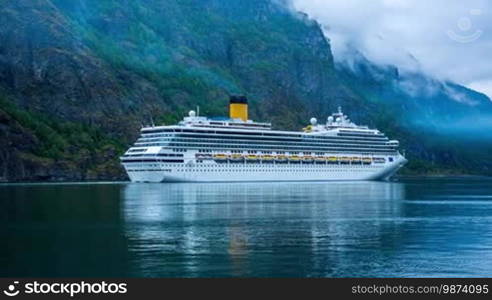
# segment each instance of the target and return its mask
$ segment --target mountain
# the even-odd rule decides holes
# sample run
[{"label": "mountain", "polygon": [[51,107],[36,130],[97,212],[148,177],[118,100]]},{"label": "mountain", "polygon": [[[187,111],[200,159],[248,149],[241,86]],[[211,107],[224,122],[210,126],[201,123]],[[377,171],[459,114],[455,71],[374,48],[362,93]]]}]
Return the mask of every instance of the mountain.
[{"label": "mountain", "polygon": [[[370,61],[356,49],[353,49],[335,64],[340,78],[360,94],[364,99],[383,108],[393,119],[397,118],[397,124],[386,123],[386,131],[399,138],[410,160],[410,164],[405,171],[409,173],[457,173],[490,174],[491,169],[490,154],[492,150],[492,102],[487,96],[454,83],[433,78],[422,72],[400,70],[396,67],[389,65],[381,66]],[[390,117],[386,115],[382,119]]]},{"label": "mountain", "polygon": [[[125,176],[116,159],[136,137],[142,124],[175,122],[198,104],[203,115],[226,115],[228,94],[247,94],[251,101],[251,114],[254,119],[273,122],[276,128],[299,129],[313,116],[324,118],[341,105],[354,121],[376,127],[401,140],[413,162],[406,171],[415,173],[444,172],[490,174],[492,169],[486,153],[491,149],[487,143],[458,138],[454,131],[442,131],[447,121],[488,116],[492,106],[489,98],[453,83],[443,83],[419,74],[402,74],[396,67],[375,65],[360,55],[355,55],[351,63],[342,64],[335,62],[329,42],[318,24],[302,14],[294,12],[281,0],[109,0],[105,1],[87,0],[0,0],[0,174],[0,178],[14,181],[37,180],[73,180],[121,179]],[[420,92],[435,86],[439,92],[423,96]]]},{"label": "mountain", "polygon": [[[448,81],[439,80],[429,76],[423,72],[402,70],[390,65],[381,66],[370,61],[356,49],[352,49],[349,53],[344,54],[344,58],[336,63],[336,69],[347,82],[351,83],[352,88],[362,94],[365,99],[382,104],[404,107],[405,113],[402,117],[409,123],[408,125],[427,128],[432,127],[447,131],[461,126],[465,120],[486,116],[490,117],[492,113],[491,100],[485,95]],[[468,126],[469,129],[478,130],[483,129],[479,126]]]}]

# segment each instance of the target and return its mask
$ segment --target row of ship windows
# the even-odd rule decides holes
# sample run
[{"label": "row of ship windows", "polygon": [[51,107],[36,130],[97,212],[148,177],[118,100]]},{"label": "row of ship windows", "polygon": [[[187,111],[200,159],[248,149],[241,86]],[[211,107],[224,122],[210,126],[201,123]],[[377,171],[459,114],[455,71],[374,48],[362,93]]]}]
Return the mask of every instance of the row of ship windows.
[{"label": "row of ship windows", "polygon": [[323,142],[332,141],[338,142],[343,141],[384,141],[389,139],[385,136],[377,137],[350,137],[337,135],[337,136],[314,136],[307,135],[296,138],[282,137],[283,136],[276,137],[254,136],[253,137],[249,136],[229,134],[204,135],[204,134],[196,135],[198,134],[191,134],[159,135],[142,134],[140,138],[166,138],[170,137],[175,138],[184,138],[195,139],[199,138],[204,139],[214,139],[239,140],[244,139],[258,141],[256,140],[261,140],[274,142],[283,141],[289,141],[296,142],[304,140],[317,141]]},{"label": "row of ship windows", "polygon": [[[270,132],[266,132],[262,131],[258,132],[239,132],[229,131],[207,130],[178,129],[161,129],[159,130],[146,130],[141,133],[144,134],[153,134],[168,133],[166,134],[186,133],[202,135],[219,135],[217,134],[244,136],[267,137],[288,137],[301,138],[307,135],[297,134],[280,133]],[[341,135],[350,136],[373,137],[384,137],[384,133],[365,132],[348,132],[340,131],[339,134]]]},{"label": "row of ship windows", "polygon": [[[172,154],[167,153],[151,154],[138,154],[147,150],[145,149],[138,149],[136,150],[141,150],[143,151],[139,151],[129,150],[128,153],[133,153],[137,152],[137,154],[124,155],[124,157],[184,157],[184,154]],[[173,149],[177,152],[178,149]]]},{"label": "row of ship windows", "polygon": [[[360,161],[348,161],[343,160],[333,161],[316,161],[312,159],[308,161],[304,160],[287,160],[281,161],[267,160],[263,160],[260,165],[273,164],[281,165],[290,164],[306,164],[310,165],[315,164],[322,165],[326,164],[330,164],[334,165],[341,164],[347,165],[348,164],[356,165],[363,164],[370,164],[371,162],[367,163]],[[152,162],[173,163],[184,163],[184,160],[158,159],[160,158],[148,159],[132,159],[133,157],[129,159],[127,158],[122,159],[122,163],[148,163]],[[258,164],[259,158],[258,159],[246,160],[228,160],[226,159],[222,160],[216,162],[222,164],[235,164],[233,165],[242,164]],[[375,158],[373,163],[385,163],[385,158]],[[205,159],[199,159],[195,161],[198,163],[204,163]],[[393,162],[393,158],[389,157],[389,162]]]},{"label": "row of ship windows", "polygon": [[[216,151],[201,149],[199,149],[198,152],[201,153],[206,153],[221,152],[221,153],[225,152],[229,152],[232,154],[244,154],[245,152],[248,154],[275,154],[273,153],[280,154],[287,154],[287,152],[275,151],[277,152],[271,151],[244,151],[240,150],[220,151]],[[298,154],[301,152],[290,152],[290,154]],[[302,152],[305,154],[312,154],[312,152]],[[324,154],[320,152],[317,152],[315,153],[321,155]]]},{"label": "row of ship windows", "polygon": [[345,147],[344,145],[338,146],[329,146],[323,147],[318,145],[304,144],[292,144],[272,145],[250,144],[225,144],[219,143],[215,144],[211,143],[161,143],[144,143],[136,142],[135,147],[167,146],[174,147],[178,146],[185,147],[196,147],[194,148],[203,147],[215,148],[218,146],[230,148],[246,148],[267,149],[271,149],[273,145],[276,148],[312,148],[323,149],[327,148],[332,149],[369,149],[380,150],[389,149],[394,150],[398,145],[357,145],[349,146],[354,148]]},{"label": "row of ship windows", "polygon": [[[218,135],[222,134],[229,135],[250,136],[263,137],[290,137],[297,138],[301,137],[306,136],[301,133],[289,133],[279,132],[257,131],[234,131],[226,130],[228,131],[216,130],[204,130],[182,129],[173,129],[169,129],[149,130],[142,131],[142,134],[172,134],[177,135],[184,134],[213,135]],[[385,135],[380,132],[376,133],[372,131],[366,132],[348,132],[341,129],[337,134],[351,136],[376,137],[380,137]]]},{"label": "row of ship windows", "polygon": [[[289,154],[294,155],[301,155],[299,154],[308,155],[315,155],[322,156],[330,153],[320,152],[295,152],[275,151],[246,151],[248,155],[249,154],[272,154],[285,155]],[[232,149],[231,154],[243,154],[244,151],[239,150],[237,151],[233,150]]]},{"label": "row of ship windows", "polygon": [[323,140],[335,138],[348,139],[375,139],[373,140],[388,138],[383,134],[356,134],[358,135],[342,133],[330,135],[309,135],[303,134],[295,136],[291,136],[282,134],[272,135],[265,133],[260,134],[242,133],[218,133],[214,134],[192,133],[178,133],[174,135],[178,137],[189,136],[210,137],[214,138],[218,136],[224,136],[227,138],[237,138],[260,139],[289,139],[293,140],[304,139],[319,139]]},{"label": "row of ship windows", "polygon": [[336,136],[343,137],[351,137],[360,138],[358,137],[365,138],[381,138],[385,137],[384,135],[368,134],[369,135],[363,134],[352,134],[340,133]]},{"label": "row of ship windows", "polygon": [[146,141],[150,140],[159,141],[185,141],[208,142],[237,142],[237,141],[249,143],[251,142],[264,143],[271,143],[275,144],[288,142],[286,143],[323,143],[321,144],[330,143],[353,143],[357,144],[362,143],[372,143],[379,144],[387,142],[390,139],[379,139],[375,140],[369,139],[340,139],[336,138],[328,139],[306,139],[308,138],[300,139],[289,139],[277,140],[255,139],[234,138],[220,137],[211,138],[203,137],[149,137],[141,136],[138,140]]},{"label": "row of ship windows", "polygon": [[169,169],[144,169],[146,170],[142,169],[129,169],[128,172],[150,172],[154,171],[165,172],[170,172],[173,170]]},{"label": "row of ship windows", "polygon": [[[350,165],[354,166],[365,165],[370,165],[370,163],[366,164],[361,162],[318,162],[312,161],[308,162],[304,161],[285,161],[281,162],[267,161],[263,161],[260,165],[270,165],[270,166],[274,165],[278,166],[287,165],[317,165],[322,166],[327,165]],[[259,163],[256,161],[234,161],[226,162],[228,161],[223,161],[218,164],[228,164],[236,166],[241,165],[256,165]],[[153,162],[157,162],[160,160],[123,160],[123,163],[130,164],[139,164]],[[185,162],[182,160],[161,160],[161,162],[166,163],[174,163],[181,164]],[[201,160],[195,161],[200,164],[205,163]],[[379,164],[384,164],[384,162],[373,162]]]},{"label": "row of ship windows", "polygon": [[253,147],[262,148],[277,148],[286,147],[290,148],[294,147],[299,148],[338,148],[342,149],[345,148],[378,149],[395,149],[399,144],[386,144],[382,145],[360,144],[323,144],[301,143],[287,143],[271,145],[267,144],[255,143],[227,143],[223,142],[217,143],[203,143],[193,142],[189,143],[183,142],[151,142],[145,143],[137,141],[135,145],[140,147],[145,146],[147,147],[152,146],[166,146],[173,145],[171,146],[190,147],[214,147],[221,146],[219,147],[242,148],[249,148]]},{"label": "row of ship windows", "polygon": [[[274,170],[283,170],[287,171],[298,170],[329,170],[333,169],[337,170],[337,167],[333,166],[331,168],[327,168],[320,165],[316,165],[313,169],[313,165],[311,165],[311,168],[294,168],[291,166],[278,167],[274,168],[263,165],[248,165],[247,167],[237,168],[226,167],[210,165],[208,166],[197,166],[191,167],[184,169],[179,168],[178,171],[214,171],[227,171],[236,170],[240,171],[242,170],[251,171]],[[352,165],[352,169],[377,169],[381,166],[373,165]],[[148,168],[153,167],[172,167],[172,165],[161,165],[154,164],[152,165],[144,165]],[[346,169],[349,167],[347,166],[342,169]],[[159,170],[165,170],[164,168]],[[240,165],[234,165],[237,166],[242,166]],[[268,166],[272,166],[271,164]],[[131,171],[131,169],[128,170]]]},{"label": "row of ship windows", "polygon": [[383,145],[389,140],[379,140],[375,141],[369,140],[318,140],[320,141],[308,139],[298,140],[283,140],[277,141],[253,139],[251,140],[243,139],[205,138],[186,138],[182,137],[176,138],[177,137],[159,138],[152,138],[142,137],[137,140],[137,142],[165,142],[169,141],[174,142],[183,141],[187,141],[195,143],[229,143],[233,142],[252,143],[250,142],[265,144],[278,144],[279,142],[284,143],[293,144],[304,143],[302,144],[308,143],[312,145],[323,145],[331,143],[334,144],[347,144],[351,145],[366,144],[376,144]]},{"label": "row of ship windows", "polygon": [[[290,154],[291,155],[301,155],[299,154],[308,155],[316,155],[321,156],[333,154],[334,153],[324,152],[298,152],[292,151],[294,152],[278,151],[250,151],[234,150],[230,150],[232,151],[228,151],[232,154],[244,154],[245,152],[248,154],[269,154],[286,155]],[[225,152],[228,152],[226,151],[215,151],[211,150],[199,149],[198,152],[201,153]]]},{"label": "row of ship windows", "polygon": [[[242,172],[246,171],[261,172],[266,172],[264,171],[273,172],[283,172],[287,173],[290,172],[294,173],[305,172],[345,172],[351,170],[345,168],[343,169],[316,169],[312,170],[306,169],[251,169],[245,170],[231,169],[225,170],[228,172]],[[224,170],[204,169],[205,170],[182,169],[178,169],[177,172],[224,172]],[[169,169],[148,169],[142,170],[136,169],[132,169],[127,172],[141,172],[152,171],[169,172],[173,171]],[[356,170],[359,171],[373,171],[369,169]]]},{"label": "row of ship windows", "polygon": [[[373,153],[379,155],[392,155],[396,153],[396,149],[367,149],[363,148],[359,149],[353,148],[342,149],[310,148],[309,152],[325,153],[329,154],[338,153],[344,153],[362,154],[360,153],[368,154]],[[271,148],[265,147],[247,147],[251,148],[244,151],[252,151],[252,153],[260,153],[260,149],[267,152],[273,152]],[[306,149],[306,147],[296,147],[294,150],[289,147],[284,147],[279,151],[275,152],[284,152],[295,153],[299,154],[301,152],[296,148]],[[212,147],[211,151],[208,151],[208,153],[213,153],[215,152],[220,153],[236,151],[232,149],[227,149],[215,147],[216,148]],[[198,150],[197,147],[190,146],[189,150]],[[243,149],[246,147],[235,147],[239,149]],[[139,147],[142,145],[135,145],[135,147]],[[252,148],[256,149],[258,150],[249,150]],[[235,152],[237,153],[243,153],[242,152]],[[173,145],[169,145],[172,147]]]},{"label": "row of ship windows", "polygon": [[[322,166],[327,164],[330,165],[352,165],[356,166],[361,165],[368,165],[371,163],[365,164],[361,162],[331,162],[299,161],[286,161],[280,162],[268,161],[264,161],[260,164],[263,165],[313,165],[313,164]],[[245,165],[257,164],[257,161],[248,161],[242,162],[234,161],[226,162],[228,161],[225,161],[221,162],[217,162],[220,164],[225,164],[229,163],[231,165],[240,165],[247,164]],[[202,161],[197,159],[197,163],[202,163]],[[385,162],[374,162],[377,164],[383,163]]]},{"label": "row of ship windows", "polygon": [[122,162],[125,163],[141,163],[156,162],[161,161],[159,162],[172,163],[184,163],[184,160],[169,160],[171,159],[163,160],[159,159],[155,158],[157,159],[143,159],[137,160],[133,159],[127,160],[129,159],[123,159]]},{"label": "row of ship windows", "polygon": [[[280,154],[284,155],[289,153],[292,154],[299,154],[310,155],[314,154],[319,155],[324,155],[327,153],[321,152],[292,152],[274,151],[246,151],[247,154]],[[231,150],[230,153],[233,154],[242,154],[245,152],[241,150]],[[211,153],[214,151],[210,150],[203,150],[201,149],[197,151],[200,153]]]}]

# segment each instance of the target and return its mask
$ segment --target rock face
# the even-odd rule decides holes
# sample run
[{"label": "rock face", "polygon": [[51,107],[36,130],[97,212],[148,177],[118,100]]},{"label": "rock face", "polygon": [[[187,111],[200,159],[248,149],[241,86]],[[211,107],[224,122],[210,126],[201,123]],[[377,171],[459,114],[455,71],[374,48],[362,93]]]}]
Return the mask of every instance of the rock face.
[{"label": "rock face", "polygon": [[37,138],[33,135],[22,128],[19,123],[14,120],[2,110],[0,110],[0,141],[1,145],[0,154],[0,181],[5,181],[8,179],[12,179],[9,170],[15,169],[19,171],[19,176],[23,177],[25,173],[24,161],[20,158],[27,153],[32,152],[37,143]]},{"label": "rock face", "polygon": [[[8,108],[3,110],[0,152],[0,169],[7,180],[72,180],[125,178],[116,158],[135,137],[141,124],[151,121],[171,123],[177,121],[190,108],[199,104],[204,115],[225,114],[228,93],[245,93],[252,101],[252,118],[273,122],[277,128],[298,129],[312,116],[323,118],[341,104],[354,121],[375,126],[402,140],[418,161],[431,161],[436,169],[443,163],[462,172],[463,163],[454,161],[439,148],[420,146],[428,134],[428,128],[416,130],[415,118],[399,118],[402,114],[422,117],[424,121],[431,120],[445,108],[447,118],[491,111],[487,98],[453,84],[443,85],[440,93],[425,99],[418,94],[404,93],[403,87],[412,87],[423,77],[418,74],[402,76],[396,68],[375,66],[359,57],[350,67],[335,64],[329,44],[318,24],[301,14],[294,13],[278,0],[122,0],[118,1],[74,0],[5,0],[0,2],[0,91]],[[457,91],[454,95],[465,95],[463,103],[457,103],[446,89]],[[472,171],[488,173],[480,159]],[[430,87],[432,83],[425,81],[416,87]],[[466,156],[459,151],[450,156]],[[39,126],[48,128],[44,133],[39,130]],[[28,118],[18,111],[29,113]]]}]

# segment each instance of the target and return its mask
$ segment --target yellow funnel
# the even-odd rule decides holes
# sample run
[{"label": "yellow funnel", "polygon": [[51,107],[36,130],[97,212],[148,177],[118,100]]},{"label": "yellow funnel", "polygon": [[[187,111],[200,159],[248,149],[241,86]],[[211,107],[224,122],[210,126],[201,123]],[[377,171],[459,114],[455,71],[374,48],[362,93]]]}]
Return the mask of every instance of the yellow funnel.
[{"label": "yellow funnel", "polygon": [[230,99],[229,111],[229,115],[231,119],[240,119],[243,121],[247,121],[248,119],[248,105],[247,98],[244,96],[231,96]]}]

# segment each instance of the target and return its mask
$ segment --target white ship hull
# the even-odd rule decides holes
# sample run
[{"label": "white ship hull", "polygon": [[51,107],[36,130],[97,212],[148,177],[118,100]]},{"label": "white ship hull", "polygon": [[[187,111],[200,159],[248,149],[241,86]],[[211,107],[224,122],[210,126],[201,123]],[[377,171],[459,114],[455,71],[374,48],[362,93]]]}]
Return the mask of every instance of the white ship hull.
[{"label": "white ship hull", "polygon": [[124,164],[129,177],[132,182],[231,182],[278,181],[353,181],[376,180],[387,180],[397,172],[407,161],[403,156],[398,155],[393,162],[387,162],[383,164],[374,164],[368,165],[358,164],[354,165],[348,164],[298,164],[250,163],[218,163],[212,162],[205,164],[197,164],[191,161],[184,164],[165,164],[161,163],[145,164],[141,164],[137,169],[135,165],[129,166]]}]

